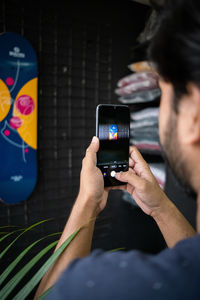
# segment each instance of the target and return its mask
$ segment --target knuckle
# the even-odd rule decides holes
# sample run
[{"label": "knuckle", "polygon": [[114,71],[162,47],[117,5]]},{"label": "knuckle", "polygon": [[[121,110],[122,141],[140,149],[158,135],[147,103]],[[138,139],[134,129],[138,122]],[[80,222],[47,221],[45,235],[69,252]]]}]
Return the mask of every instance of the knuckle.
[{"label": "knuckle", "polygon": [[135,146],[130,146],[130,153],[134,151],[136,148]]},{"label": "knuckle", "polygon": [[87,153],[90,151],[90,147],[89,146],[86,150],[86,154]]},{"label": "knuckle", "polygon": [[139,152],[139,151],[136,146],[132,146],[132,151],[135,152]]}]

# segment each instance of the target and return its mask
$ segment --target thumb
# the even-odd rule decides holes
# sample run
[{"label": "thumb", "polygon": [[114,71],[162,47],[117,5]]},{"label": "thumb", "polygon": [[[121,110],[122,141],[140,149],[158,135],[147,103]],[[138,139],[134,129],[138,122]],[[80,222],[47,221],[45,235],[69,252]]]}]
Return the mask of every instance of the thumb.
[{"label": "thumb", "polygon": [[99,148],[99,140],[95,135],[92,139],[92,140],[89,146],[86,151],[86,156],[87,158],[91,163],[96,165],[96,153],[98,152]]},{"label": "thumb", "polygon": [[133,187],[137,187],[141,186],[142,182],[143,184],[143,179],[139,177],[139,176],[134,173],[132,169],[129,169],[129,171],[125,172],[116,173],[115,176],[116,179],[122,182],[126,182],[133,186]]}]

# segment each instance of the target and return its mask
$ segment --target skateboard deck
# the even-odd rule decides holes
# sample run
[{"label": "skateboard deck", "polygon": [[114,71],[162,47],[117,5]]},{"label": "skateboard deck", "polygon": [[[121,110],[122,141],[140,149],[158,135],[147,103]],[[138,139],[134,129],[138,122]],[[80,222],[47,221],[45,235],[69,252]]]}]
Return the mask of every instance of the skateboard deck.
[{"label": "skateboard deck", "polygon": [[0,35],[0,125],[0,200],[6,203],[17,203],[23,201],[28,198],[33,191],[36,184],[37,176],[37,61],[35,51],[29,42],[24,37],[15,33],[7,32]]}]

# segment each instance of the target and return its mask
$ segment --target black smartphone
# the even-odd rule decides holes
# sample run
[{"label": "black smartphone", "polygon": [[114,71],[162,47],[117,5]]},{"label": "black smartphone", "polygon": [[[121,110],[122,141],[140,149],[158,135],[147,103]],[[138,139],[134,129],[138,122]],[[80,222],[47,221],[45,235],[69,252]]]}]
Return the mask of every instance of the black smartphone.
[{"label": "black smartphone", "polygon": [[125,105],[116,105],[98,104],[96,111],[96,135],[100,141],[100,146],[99,150],[97,154],[97,165],[100,169],[103,175],[104,179],[104,186],[114,186],[123,185],[125,184],[115,179],[115,172],[127,171],[129,166],[129,146],[130,124],[130,114],[129,107]]}]

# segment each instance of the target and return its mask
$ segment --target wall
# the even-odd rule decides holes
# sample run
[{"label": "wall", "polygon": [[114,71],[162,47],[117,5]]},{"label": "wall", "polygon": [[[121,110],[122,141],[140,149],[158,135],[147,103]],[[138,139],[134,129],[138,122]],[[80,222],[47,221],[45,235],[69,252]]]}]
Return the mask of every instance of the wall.
[{"label": "wall", "polygon": [[[25,202],[15,205],[0,204],[0,225],[11,225],[26,226],[47,218],[52,218],[50,222],[45,223],[19,241],[5,262],[11,259],[34,239],[50,233],[62,230],[69,214],[78,191],[81,162],[86,148],[95,132],[95,113],[96,105],[100,103],[117,103],[117,97],[113,94],[118,80],[129,73],[127,66],[130,62],[131,53],[130,49],[135,45],[137,36],[142,30],[149,12],[148,7],[129,1],[84,1],[58,1],[49,3],[45,1],[26,1],[2,0],[0,6],[0,31],[8,31],[20,33],[30,41],[36,51],[38,59],[39,79],[38,95],[39,99],[38,134],[38,179],[36,187],[32,195]],[[135,248],[154,253],[160,251],[165,245],[160,233],[153,220],[144,214],[141,210],[121,201],[120,192],[113,192],[110,196],[108,206],[98,219],[93,244],[93,248],[111,249],[116,247]],[[40,248],[35,248],[33,254]]]}]

